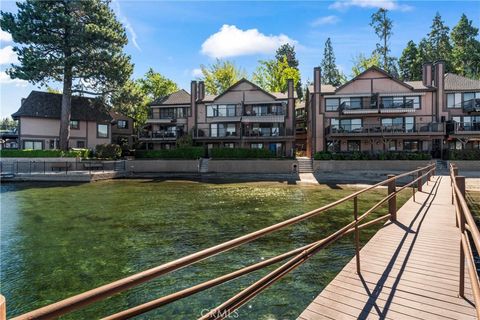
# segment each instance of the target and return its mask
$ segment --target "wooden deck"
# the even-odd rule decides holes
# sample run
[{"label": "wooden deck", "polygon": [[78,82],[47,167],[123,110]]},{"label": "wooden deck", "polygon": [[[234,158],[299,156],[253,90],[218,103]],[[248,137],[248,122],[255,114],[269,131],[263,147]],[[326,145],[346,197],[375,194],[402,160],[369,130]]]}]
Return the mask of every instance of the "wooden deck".
[{"label": "wooden deck", "polygon": [[468,273],[465,277],[465,291],[467,299],[458,297],[459,280],[460,232],[455,226],[455,212],[451,200],[450,180],[448,176],[437,176],[429,186],[424,185],[423,192],[416,192],[416,202],[411,198],[398,212],[398,223],[388,222],[360,251],[361,265],[361,275],[356,274],[355,257],[351,260],[326,288],[322,291],[297,319],[471,319],[475,319],[475,309],[472,303],[471,286]]}]

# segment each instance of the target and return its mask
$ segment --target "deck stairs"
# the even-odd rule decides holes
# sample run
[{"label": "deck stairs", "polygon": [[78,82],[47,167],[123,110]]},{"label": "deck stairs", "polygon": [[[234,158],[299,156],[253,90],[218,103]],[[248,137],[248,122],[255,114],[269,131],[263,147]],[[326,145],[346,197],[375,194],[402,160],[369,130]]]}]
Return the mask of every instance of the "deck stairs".
[{"label": "deck stairs", "polygon": [[208,173],[209,165],[209,158],[200,158],[199,167],[199,172],[202,173]]},{"label": "deck stairs", "polygon": [[297,158],[298,164],[298,172],[301,173],[312,173],[314,172],[313,167],[313,163],[312,159],[305,157],[299,157]]}]

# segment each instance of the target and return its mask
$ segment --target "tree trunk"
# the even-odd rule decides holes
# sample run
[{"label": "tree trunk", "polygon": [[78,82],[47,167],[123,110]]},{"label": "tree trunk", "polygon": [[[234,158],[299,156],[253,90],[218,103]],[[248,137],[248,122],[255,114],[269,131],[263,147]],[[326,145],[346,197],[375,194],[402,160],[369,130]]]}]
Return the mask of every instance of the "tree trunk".
[{"label": "tree trunk", "polygon": [[59,138],[59,148],[62,150],[68,150],[68,147],[70,135],[70,129],[71,107],[72,83],[72,72],[71,68],[65,67],[64,77],[63,84],[63,90],[61,112],[61,116]]}]

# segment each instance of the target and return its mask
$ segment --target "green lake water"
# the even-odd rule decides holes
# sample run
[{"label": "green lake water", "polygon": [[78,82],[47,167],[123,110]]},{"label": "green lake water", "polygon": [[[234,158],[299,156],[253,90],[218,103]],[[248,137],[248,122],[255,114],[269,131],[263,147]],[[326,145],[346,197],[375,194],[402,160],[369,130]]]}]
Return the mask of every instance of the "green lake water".
[{"label": "green lake water", "polygon": [[[83,184],[2,184],[1,189],[1,238],[0,291],[7,298],[8,317],[17,315],[115,280],[170,261],[311,210],[352,193],[355,189],[338,186],[297,186],[277,182],[247,183],[205,183],[178,181],[118,180]],[[325,237],[352,220],[352,201],[340,207],[251,243],[154,280],[64,317],[61,319],[96,319],[193,285]],[[351,235],[322,251],[306,263],[253,299],[238,311],[237,319],[294,319],[329,282],[353,256],[354,252]],[[276,265],[200,293],[137,317],[141,319],[193,319],[199,317],[202,310],[216,306],[273,269]],[[380,189],[360,197],[359,208],[365,210],[385,195],[387,191]],[[377,227],[362,231],[361,239],[363,243],[375,233]],[[408,191],[399,196],[399,206],[411,195]],[[382,208],[371,219],[386,213],[386,208]]]}]

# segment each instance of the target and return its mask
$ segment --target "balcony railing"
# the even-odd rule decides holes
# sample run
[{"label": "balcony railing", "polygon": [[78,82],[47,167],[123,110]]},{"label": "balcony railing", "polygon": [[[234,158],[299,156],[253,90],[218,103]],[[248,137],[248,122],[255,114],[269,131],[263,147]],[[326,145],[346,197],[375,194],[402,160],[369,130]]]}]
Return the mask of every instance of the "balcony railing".
[{"label": "balcony railing", "polygon": [[272,105],[267,108],[259,109],[247,107],[244,108],[243,116],[261,116],[280,115],[286,115],[286,107],[284,106],[277,106],[272,108]]},{"label": "balcony railing", "polygon": [[253,138],[260,137],[258,138],[278,137],[293,136],[293,130],[289,128],[271,128],[249,129],[243,128],[240,130],[233,131],[219,130],[213,130],[213,131],[209,128],[200,128],[194,131],[194,138],[209,138],[232,139],[249,138]]},{"label": "balcony railing", "polygon": [[345,125],[331,126],[327,127],[326,132],[328,134],[334,134],[338,135],[347,134],[370,134],[375,135],[390,134],[388,135],[397,134],[401,134],[424,133],[430,132],[431,133],[440,133],[444,132],[444,127],[443,123],[417,123],[415,124],[383,125],[379,124],[361,125],[349,124],[351,125]]},{"label": "balcony railing", "polygon": [[462,104],[463,111],[467,113],[476,112],[480,112],[480,99],[469,99],[471,100],[464,101]]},{"label": "balcony railing", "polygon": [[480,122],[455,122],[455,133],[459,133],[470,132],[480,133]]},{"label": "balcony railing", "polygon": [[139,134],[139,138],[162,139],[173,139],[181,137],[184,134],[180,132],[156,131],[150,131],[148,132],[140,132]]}]

